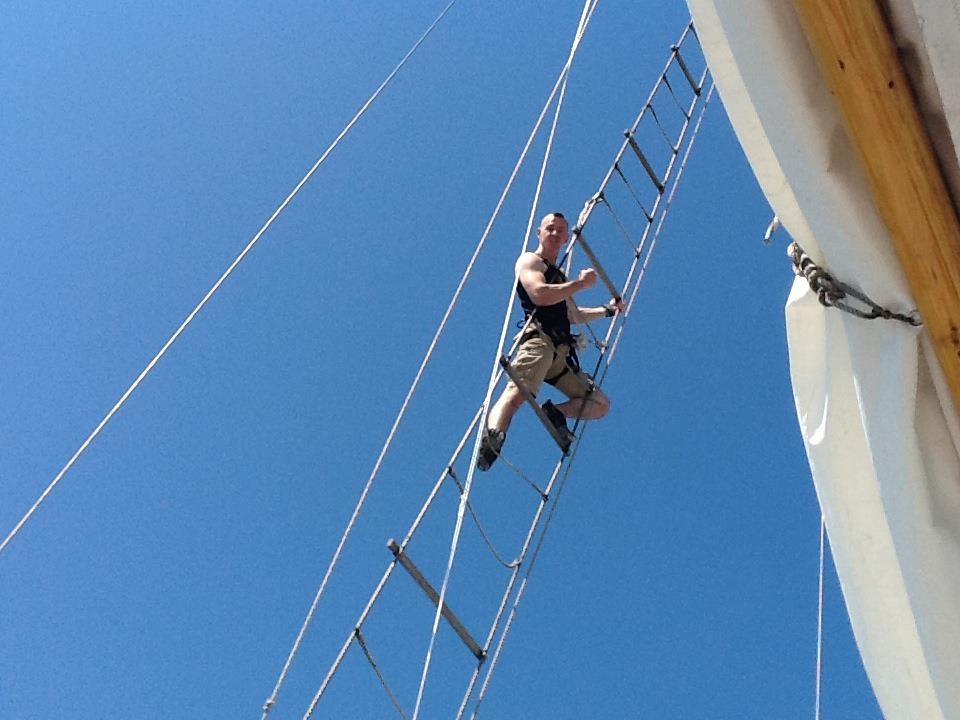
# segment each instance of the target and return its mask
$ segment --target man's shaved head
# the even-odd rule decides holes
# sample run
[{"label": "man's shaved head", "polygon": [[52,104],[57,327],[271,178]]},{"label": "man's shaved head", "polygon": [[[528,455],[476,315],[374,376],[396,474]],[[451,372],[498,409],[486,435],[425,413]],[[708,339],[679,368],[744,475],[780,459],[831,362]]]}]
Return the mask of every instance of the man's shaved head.
[{"label": "man's shaved head", "polygon": [[569,238],[569,230],[567,221],[562,213],[552,212],[544,216],[536,232],[540,246],[537,253],[551,262],[555,261],[559,251]]}]

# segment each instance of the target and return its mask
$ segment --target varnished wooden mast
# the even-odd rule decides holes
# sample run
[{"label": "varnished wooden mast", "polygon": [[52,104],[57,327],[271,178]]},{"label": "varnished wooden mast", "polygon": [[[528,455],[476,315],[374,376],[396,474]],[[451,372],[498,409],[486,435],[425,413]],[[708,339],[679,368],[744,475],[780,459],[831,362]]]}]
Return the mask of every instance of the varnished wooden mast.
[{"label": "varnished wooden mast", "polygon": [[950,386],[956,405],[960,408],[960,224],[902,66],[878,0],[792,0],[811,47],[837,103],[848,132],[864,166],[877,207],[888,228],[900,260]]}]

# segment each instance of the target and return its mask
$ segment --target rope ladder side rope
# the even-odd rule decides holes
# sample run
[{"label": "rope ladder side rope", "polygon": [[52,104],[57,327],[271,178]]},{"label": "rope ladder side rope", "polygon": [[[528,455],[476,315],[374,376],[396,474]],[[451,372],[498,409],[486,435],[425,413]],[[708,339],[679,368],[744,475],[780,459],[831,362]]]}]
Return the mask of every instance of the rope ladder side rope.
[{"label": "rope ladder side rope", "polygon": [[[431,344],[427,355],[432,353],[462,291],[502,209],[548,111],[564,82],[568,68],[566,64],[558,77],[534,125],[477,245]],[[351,529],[363,506],[373,482],[379,470],[400,421],[399,416],[390,433],[375,467],[362,492],[351,519],[332,560],[328,567],[306,618],[277,685],[277,690],[265,704],[261,720],[266,720],[270,708],[275,703],[275,696],[286,675],[319,603]],[[330,672],[305,712],[304,719],[311,716],[330,679]],[[417,385],[429,358],[425,357],[408,395],[408,400]],[[349,641],[342,647],[335,664],[342,662],[343,651],[349,648]],[[405,411],[407,404],[406,400],[401,412]],[[378,586],[377,594],[383,588]],[[499,370],[496,375],[499,380]]]},{"label": "rope ladder side rope", "polygon": [[817,609],[816,657],[815,678],[814,720],[821,720],[821,712],[823,637],[824,594],[825,557],[826,535],[825,519],[822,514],[820,520],[819,543],[818,598]]},{"label": "rope ladder side rope", "polygon": [[[549,108],[557,94],[565,77],[565,69],[557,79],[501,194],[497,204],[489,219],[431,342],[430,345],[378,457],[373,470],[363,489],[342,537],[326,570],[322,581],[296,639],[272,694],[265,703],[261,720],[267,720],[270,708],[276,703],[276,698],[315,614],[333,571],[337,565],[348,537],[365,503],[366,499],[383,463],[411,399],[469,278],[477,260],[510,193]],[[307,715],[312,714],[310,709]]]},{"label": "rope ladder side rope", "polygon": [[[479,696],[474,707],[474,711],[471,717],[476,717],[481,702],[487,691],[503,647],[530,578],[537,554],[542,546],[551,520],[554,516],[560,495],[576,454],[576,447],[567,460],[567,469],[557,489],[556,497],[548,515],[538,534],[537,544],[516,595],[511,610],[497,644],[497,648],[490,657],[487,673]],[[686,150],[674,177],[673,159],[664,176],[664,182],[670,183],[670,192],[667,198],[667,204],[663,206],[659,221],[656,225],[650,246],[644,259],[644,269],[649,262],[652,251],[661,232],[671,203],[679,186],[680,181],[695,140],[701,126],[702,120],[712,92],[712,86],[702,103],[702,108],[687,145]],[[504,608],[517,577],[512,576],[491,629],[485,648],[489,655],[492,640],[501,620]],[[457,716],[458,719],[462,717],[468,704],[472,689],[480,669],[479,666],[473,676]],[[531,527],[530,534],[520,555],[522,562],[526,563],[527,548],[535,530],[539,524],[540,515],[539,511]],[[561,458],[556,467],[549,487],[552,488],[565,459]],[[683,146],[687,136],[688,125],[685,124],[677,144],[678,148]],[[685,116],[689,119],[693,117],[699,97],[699,92]],[[635,298],[636,292],[645,275],[641,274],[636,279],[631,297]],[[700,81],[701,88],[707,76],[705,70]],[[612,361],[612,354],[607,356],[607,368]],[[612,324],[605,341],[608,342],[613,328]],[[651,224],[655,217],[647,218]],[[622,331],[623,326],[621,322],[618,333]],[[620,160],[619,154],[613,166]],[[659,196],[656,208],[660,208]],[[631,269],[630,278],[634,277]],[[631,285],[628,279],[627,288]]]},{"label": "rope ladder side rope", "polygon": [[[556,467],[550,486],[566,460],[567,464],[564,474],[557,487],[556,496],[542,528],[539,533],[537,543],[518,590],[505,625],[495,650],[490,658],[490,662],[485,679],[471,715],[471,720],[477,717],[480,705],[487,691],[498,661],[527,586],[537,557],[542,547],[551,522],[555,514],[558,503],[569,474],[583,435],[585,427],[580,431],[577,442],[568,458],[561,458]],[[706,109],[710,94],[708,93],[693,133],[690,138],[684,158],[676,175],[672,182],[669,200],[674,196],[681,180],[686,162],[700,128],[700,122]],[[601,359],[598,363],[598,369],[605,356],[607,358],[604,373],[597,384],[600,386],[613,359],[611,350],[609,354],[601,350]],[[669,202],[664,208],[661,220],[654,234],[654,240],[658,237],[662,229],[664,220],[669,209]],[[465,697],[457,716],[458,720],[462,717],[468,701],[468,696]],[[641,275],[637,278],[632,296],[636,296],[636,291],[645,276]],[[606,338],[608,342],[614,327],[612,322]],[[495,621],[496,626],[499,622],[503,607],[502,605]],[[490,643],[489,639],[485,647],[489,655]],[[683,136],[678,142],[679,147],[683,145]],[[525,551],[520,555],[526,563]],[[706,71],[701,79],[701,87],[706,75]],[[696,100],[691,109],[692,115],[696,104]],[[651,244],[651,253],[656,242]],[[623,324],[621,323],[619,332],[622,332]],[[491,629],[491,640],[493,634]]]},{"label": "rope ladder side rope", "polygon": [[[500,335],[481,412],[481,416],[459,505],[446,567],[441,585],[438,604],[425,657],[412,720],[418,720],[432,659],[433,652],[462,527],[466,505],[469,499],[483,435],[486,430],[486,420],[500,367],[499,361],[504,346],[513,309],[513,304],[516,291],[515,286],[511,286]],[[527,230],[523,238],[523,249],[527,246],[529,234],[550,156],[571,67],[581,41],[596,8],[598,0],[585,0],[581,14],[568,57],[560,75],[561,86],[532,204]]]},{"label": "rope ladder side rope", "polygon": [[[528,583],[536,557],[542,547],[551,520],[555,514],[558,500],[570,471],[583,431],[583,426],[578,422],[580,433],[570,455],[561,458],[556,464],[545,489],[541,494],[538,504],[520,552],[514,562],[507,585],[483,646],[483,658],[478,663],[471,677],[456,718],[461,719],[469,706],[472,694],[486,658],[490,657],[485,678],[471,717],[475,717],[489,686],[499,656]],[[681,158],[675,153],[662,177],[665,188],[661,189],[654,206],[654,212],[648,215],[642,243],[650,239],[650,246],[642,260],[642,270],[645,270],[682,176],[686,163],[700,127],[713,86],[703,99],[698,91],[688,112],[684,112],[685,122],[676,144],[678,151],[686,144],[686,151]],[[500,373],[497,366],[496,380],[488,389],[486,398],[464,434],[461,441],[430,494],[400,547],[401,551],[412,538],[420,523],[432,504],[434,499],[449,470],[459,457],[471,432],[480,432],[484,426],[486,413],[493,387],[499,379]],[[304,717],[309,718],[315,710],[319,701],[340,667],[346,653],[352,645],[357,634],[352,630],[324,679]],[[606,334],[606,346],[598,346],[601,352],[598,368],[605,361],[604,371],[597,384],[601,383],[612,360],[612,353],[603,352],[608,348],[615,349],[616,343],[611,347],[608,341],[616,328],[618,342],[623,329],[624,313],[613,318]],[[363,625],[377,601],[396,564],[394,559],[389,565],[358,619],[356,629]],[[621,296],[635,299],[637,290],[645,275],[643,271],[638,274],[634,271],[641,260],[640,253],[632,257],[631,268]],[[651,99],[663,82],[663,76],[678,56],[676,50],[693,27],[687,26],[672,55],[651,94]],[[461,526],[465,507],[470,512],[469,494],[466,487],[461,486],[458,519]],[[601,185],[603,189],[615,171],[622,175],[618,164],[627,145],[626,141]],[[688,129],[695,114],[696,106],[700,100],[704,100],[699,116],[687,142]],[[422,672],[418,698],[422,700],[422,689],[425,685],[426,674]],[[477,442],[469,464],[472,470],[476,461]],[[448,557],[448,571],[445,575],[445,584],[448,580],[453,561]],[[436,618],[431,634],[431,640],[435,640],[437,627]],[[634,130],[646,112],[646,106],[634,124]],[[512,606],[506,620],[506,625],[502,625],[508,604]],[[549,499],[555,500],[548,513],[544,514]],[[496,640],[497,648],[492,657],[488,653]],[[705,69],[700,81],[701,88],[708,73]],[[437,604],[437,616],[444,606],[442,601]],[[585,226],[589,219],[588,212],[581,225]],[[512,293],[508,310],[512,309],[513,298]],[[517,346],[516,341],[509,354],[512,355]],[[456,539],[460,528],[456,526],[454,535]],[[541,182],[546,162],[541,168]],[[505,328],[509,320],[509,313],[505,319]],[[665,195],[668,199],[665,204],[661,202]],[[505,335],[505,329],[501,339],[501,348]],[[414,713],[414,718],[419,708],[419,701]],[[450,543],[455,554],[454,540]],[[576,241],[572,240],[568,253]],[[551,496],[555,487],[556,497]],[[521,570],[525,571],[521,580]],[[654,222],[659,216],[659,223]]]}]

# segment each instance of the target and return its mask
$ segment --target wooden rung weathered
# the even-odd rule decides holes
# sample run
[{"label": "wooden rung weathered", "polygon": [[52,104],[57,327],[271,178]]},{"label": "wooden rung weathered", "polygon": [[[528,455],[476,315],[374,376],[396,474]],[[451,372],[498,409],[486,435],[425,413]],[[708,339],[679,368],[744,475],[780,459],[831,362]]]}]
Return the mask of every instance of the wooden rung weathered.
[{"label": "wooden rung weathered", "polygon": [[571,442],[569,438],[563,436],[560,430],[556,427],[552,423],[541,406],[537,403],[536,399],[524,383],[516,374],[506,357],[501,355],[499,362],[501,366],[510,379],[517,387],[551,436],[565,455],[569,450]]},{"label": "wooden rung weathered", "polygon": [[[440,601],[439,594],[424,576],[402,548],[392,538],[388,540],[387,546],[398,561],[425,593],[435,606],[438,606]],[[441,610],[442,615],[475,657],[482,662],[485,658],[486,654],[445,601]]]},{"label": "wooden rung weathered", "polygon": [[648,175],[661,194],[664,190],[665,186],[649,162],[642,150],[637,143],[633,132],[626,130],[625,135],[631,147],[637,156]]},{"label": "wooden rung weathered", "polygon": [[583,236],[581,229],[578,228],[574,230],[575,241],[583,250],[590,261],[591,265],[607,288],[611,296],[615,300],[621,300],[621,295],[617,288],[616,288],[600,263],[596,255]]},{"label": "wooden rung weathered", "polygon": [[691,87],[694,93],[699,96],[702,89],[693,77],[681,55],[679,46],[673,46],[672,49],[674,51],[678,64]]}]

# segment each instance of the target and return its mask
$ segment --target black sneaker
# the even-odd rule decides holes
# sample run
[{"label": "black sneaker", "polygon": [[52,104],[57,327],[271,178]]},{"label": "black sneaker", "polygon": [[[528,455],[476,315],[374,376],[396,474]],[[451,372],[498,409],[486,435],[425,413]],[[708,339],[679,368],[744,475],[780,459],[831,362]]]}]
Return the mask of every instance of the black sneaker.
[{"label": "black sneaker", "polygon": [[575,437],[566,424],[566,416],[549,400],[542,404],[542,408],[553,426],[558,430],[560,436],[563,440],[560,446],[565,455],[568,452],[571,444]]},{"label": "black sneaker", "polygon": [[488,471],[499,456],[502,447],[505,440],[505,433],[502,431],[488,428],[481,441],[481,445],[477,462],[477,468],[482,471]]}]

